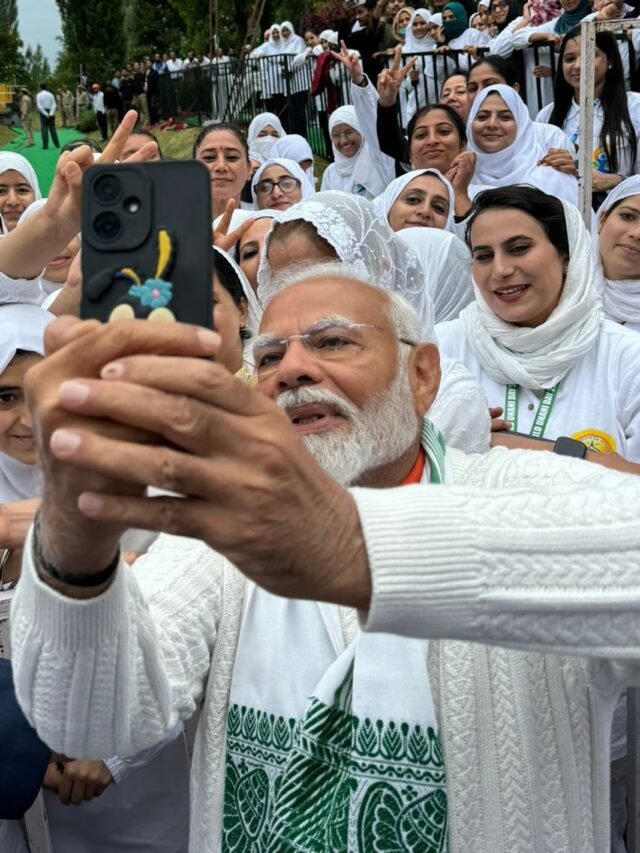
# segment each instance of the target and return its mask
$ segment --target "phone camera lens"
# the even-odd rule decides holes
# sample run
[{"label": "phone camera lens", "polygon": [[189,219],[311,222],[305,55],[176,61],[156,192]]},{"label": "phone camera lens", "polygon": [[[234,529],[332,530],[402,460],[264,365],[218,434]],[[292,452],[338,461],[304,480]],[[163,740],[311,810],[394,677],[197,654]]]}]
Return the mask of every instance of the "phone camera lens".
[{"label": "phone camera lens", "polygon": [[97,216],[93,224],[93,229],[96,235],[103,241],[112,241],[118,238],[122,231],[122,222],[116,214],[110,211],[106,211]]},{"label": "phone camera lens", "polygon": [[94,184],[94,191],[98,200],[104,204],[110,204],[117,200],[121,193],[121,184],[119,179],[113,174],[106,174],[99,177]]}]

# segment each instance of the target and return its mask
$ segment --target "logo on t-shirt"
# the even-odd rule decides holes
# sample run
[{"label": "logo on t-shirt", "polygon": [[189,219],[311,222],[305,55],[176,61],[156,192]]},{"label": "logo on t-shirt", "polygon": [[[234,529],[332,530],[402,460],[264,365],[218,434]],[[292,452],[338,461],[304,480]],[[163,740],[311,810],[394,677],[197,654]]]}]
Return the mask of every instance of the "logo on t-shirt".
[{"label": "logo on t-shirt", "polygon": [[573,434],[571,438],[582,442],[590,450],[601,453],[617,452],[617,445],[615,439],[610,435],[603,431],[595,429],[587,429]]}]

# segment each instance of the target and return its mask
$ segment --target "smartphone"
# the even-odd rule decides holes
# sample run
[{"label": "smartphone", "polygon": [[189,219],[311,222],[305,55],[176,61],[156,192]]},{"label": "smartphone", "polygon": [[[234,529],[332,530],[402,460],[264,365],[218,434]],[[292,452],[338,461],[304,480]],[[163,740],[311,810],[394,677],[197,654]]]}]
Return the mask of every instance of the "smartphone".
[{"label": "smartphone", "polygon": [[157,321],[180,321],[212,328],[213,274],[212,228],[210,175],[205,166],[198,161],[163,161],[148,163],[96,165],[87,170],[83,183],[82,228],[82,266],[83,284],[81,316],[105,321],[136,318]]}]

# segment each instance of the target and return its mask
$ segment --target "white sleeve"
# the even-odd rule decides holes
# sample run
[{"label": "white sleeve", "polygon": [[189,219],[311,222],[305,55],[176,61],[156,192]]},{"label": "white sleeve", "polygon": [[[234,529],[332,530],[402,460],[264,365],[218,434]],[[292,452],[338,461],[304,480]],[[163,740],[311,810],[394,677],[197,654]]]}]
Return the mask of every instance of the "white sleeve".
[{"label": "white sleeve", "polygon": [[365,76],[368,85],[361,87],[352,82],[350,89],[352,101],[363,136],[367,143],[369,150],[377,161],[377,165],[380,176],[385,178],[387,183],[395,178],[395,161],[382,152],[379,145],[377,131],[377,113],[379,96],[371,81]]},{"label": "white sleeve", "polygon": [[104,763],[111,774],[115,783],[120,783],[128,776],[130,772],[146,765],[162,751],[166,746],[174,741],[177,737],[181,736],[184,730],[182,724],[178,723],[174,728],[167,738],[148,748],[132,756],[124,758],[120,757],[112,757],[104,760]]},{"label": "white sleeve", "polygon": [[459,362],[441,353],[441,365],[442,377],[439,391],[428,413],[429,418],[444,436],[447,446],[453,447],[466,453],[486,453],[490,446],[490,425],[489,405],[483,390],[471,373]]},{"label": "white sleeve", "polygon": [[41,305],[46,298],[46,294],[41,285],[41,276],[31,279],[14,279],[0,272],[0,304],[17,302]]},{"label": "white sleeve", "polygon": [[31,556],[31,534],[25,544],[22,574],[12,606],[12,648],[15,688],[20,704],[42,739],[57,752],[91,758],[135,755],[167,738],[178,722],[191,717],[205,688],[221,610],[223,558],[199,542],[164,535],[129,569],[122,561],[109,588],[100,596],[86,600],[71,599],[56,592],[38,577]]},{"label": "white sleeve", "polygon": [[548,653],[563,653],[635,660],[640,659],[640,479],[579,460],[558,457],[550,453],[497,448],[482,456],[466,457],[463,478],[468,485],[440,486],[411,486],[391,490],[353,489],[369,557],[373,593],[365,630],[422,638],[460,640]]}]

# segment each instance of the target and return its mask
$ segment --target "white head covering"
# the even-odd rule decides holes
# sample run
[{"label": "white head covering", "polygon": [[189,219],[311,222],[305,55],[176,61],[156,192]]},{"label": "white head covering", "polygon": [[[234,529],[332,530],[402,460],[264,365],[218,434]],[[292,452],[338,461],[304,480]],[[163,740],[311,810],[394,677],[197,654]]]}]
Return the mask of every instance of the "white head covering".
[{"label": "white head covering", "polygon": [[33,168],[27,159],[19,154],[11,152],[0,151],[0,175],[7,171],[12,170],[18,172],[32,188],[34,192],[36,201],[42,197],[37,177]]},{"label": "white head covering", "polygon": [[270,125],[275,129],[279,138],[285,137],[286,133],[279,119],[275,114],[269,112],[265,112],[256,116],[250,123],[247,136],[247,143],[250,150],[260,154],[263,159],[267,159],[270,155],[272,147],[276,141],[276,137],[271,136],[259,137],[259,133],[266,127]]},{"label": "white head covering", "polygon": [[[612,280],[605,277],[600,250],[600,236],[594,229],[593,238],[594,282],[602,299],[604,315],[617,322],[640,323],[640,279]],[[640,195],[640,176],[636,175],[624,180],[609,193],[597,213],[597,223],[599,227],[606,213],[616,204],[626,198],[633,196]]]},{"label": "white head covering", "polygon": [[291,34],[286,40],[283,35],[282,38],[284,52],[289,53],[299,53],[306,50],[306,46],[302,37],[297,35],[294,27],[291,21],[284,21],[280,26],[281,33],[285,27],[289,29]]},{"label": "white head covering", "polygon": [[[346,272],[350,271],[358,277],[362,276],[381,287],[401,293],[414,307],[423,322],[428,319],[429,313],[424,285],[424,275],[418,259],[397,237],[385,221],[379,217],[373,204],[366,199],[337,191],[320,192],[281,213],[280,222],[302,220],[311,223],[319,235],[333,247]],[[274,228],[273,224],[265,239],[264,249],[258,272],[258,298],[263,305],[268,301],[274,280],[267,257],[269,244]]]},{"label": "white head covering", "polygon": [[[578,184],[575,178],[548,167],[536,165],[546,152],[539,141],[526,105],[515,90],[505,84],[495,84],[481,91],[474,99],[467,123],[468,149],[476,154],[477,160],[470,194],[475,195],[481,189],[521,183],[530,184],[548,193],[577,204]],[[492,94],[499,94],[514,117],[517,129],[516,137],[512,144],[499,152],[485,153],[479,149],[473,137],[473,123],[486,98]]]},{"label": "white head covering", "polygon": [[442,13],[432,13],[430,22],[435,25],[439,27],[443,25]]},{"label": "white head covering", "polygon": [[256,206],[258,202],[255,188],[262,178],[263,173],[271,166],[277,165],[286,171],[293,177],[300,181],[301,187],[301,196],[303,200],[316,193],[313,185],[309,180],[306,174],[294,160],[273,157],[267,160],[256,172],[252,180],[251,187],[253,200]]},{"label": "white head covering", "polygon": [[[0,306],[0,376],[3,374],[18,350],[22,350],[44,355],[44,331],[49,322],[55,319],[53,315],[38,306],[14,303]],[[37,496],[39,488],[39,469],[37,465],[27,465],[4,453],[0,453],[0,503],[26,499]]]},{"label": "white head covering", "polygon": [[[284,39],[282,38],[279,24],[271,24],[269,39],[265,44],[261,45],[263,55],[277,55],[285,52],[284,47]],[[280,34],[280,38],[276,43],[272,37],[275,30]]]},{"label": "white head covering", "polygon": [[325,40],[334,45],[339,46],[339,35],[338,31],[327,29],[322,31],[319,35],[320,40]]},{"label": "white head covering", "polygon": [[593,283],[593,271],[590,237],[576,208],[562,200],[568,237],[570,258],[560,301],[543,325],[535,327],[517,326],[502,320],[490,309],[474,281],[476,301],[462,311],[459,318],[469,345],[488,374],[499,383],[515,384],[534,390],[550,389],[563,378],[579,358],[591,349],[598,337],[602,319],[602,307]]},{"label": "white head covering", "polygon": [[386,182],[380,172],[379,165],[370,150],[369,144],[364,137],[356,115],[355,107],[349,105],[340,107],[333,112],[329,119],[329,134],[333,131],[338,124],[345,124],[357,131],[362,137],[362,144],[358,152],[352,157],[346,157],[333,145],[334,162],[332,170],[334,174],[333,185],[332,189],[350,193],[354,192],[357,186],[363,187],[374,197],[380,194],[386,186]]},{"label": "white head covering", "polygon": [[[247,329],[253,337],[258,331],[262,315],[262,310],[255,294],[246,276],[239,266],[234,258],[228,253],[218,247],[214,246],[214,252],[224,256],[233,269],[241,284],[244,295],[248,305],[247,324]],[[245,353],[250,345],[250,341],[245,341],[244,345]]]},{"label": "white head covering", "polygon": [[426,291],[433,299],[436,323],[457,318],[461,311],[475,299],[471,274],[471,256],[465,244],[455,235],[439,229],[414,227],[401,230],[397,234],[401,241],[413,251],[421,263],[424,273]]},{"label": "white head covering", "polygon": [[423,175],[428,174],[432,175],[442,182],[448,194],[449,202],[449,210],[446,222],[443,229],[451,233],[455,233],[455,193],[452,185],[440,171],[434,168],[412,170],[391,181],[383,193],[374,200],[376,208],[381,216],[387,217],[393,205],[399,196],[413,180]]},{"label": "white head covering", "polygon": [[275,141],[271,151],[271,156],[275,158],[284,158],[293,160],[299,164],[304,161],[311,160],[311,166],[304,170],[311,183],[315,186],[315,178],[313,172],[313,152],[309,143],[305,138],[297,134],[289,134]]},{"label": "white head covering", "polygon": [[432,22],[432,16],[430,12],[423,8],[418,8],[413,12],[407,25],[404,44],[402,48],[402,53],[418,53],[430,50],[436,44],[435,40],[428,31],[425,34],[422,38],[417,38],[413,33],[412,26],[416,17],[420,17],[428,24]]}]

